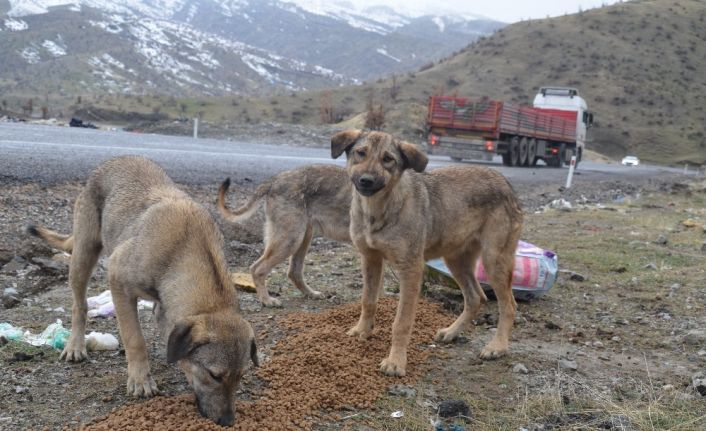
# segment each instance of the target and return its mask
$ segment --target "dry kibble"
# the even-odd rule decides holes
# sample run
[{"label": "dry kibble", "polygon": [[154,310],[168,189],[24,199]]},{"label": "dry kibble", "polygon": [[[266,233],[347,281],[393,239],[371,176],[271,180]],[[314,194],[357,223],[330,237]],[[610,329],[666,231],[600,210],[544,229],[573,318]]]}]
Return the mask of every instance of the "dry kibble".
[{"label": "dry kibble", "polygon": [[[236,400],[236,419],[235,430],[310,430],[313,424],[344,408],[369,408],[391,383],[411,384],[424,372],[423,364],[429,355],[420,345],[430,343],[437,329],[451,323],[453,317],[443,312],[439,307],[424,300],[420,301],[408,353],[407,376],[402,378],[387,377],[379,372],[379,363],[388,354],[392,326],[397,304],[394,299],[386,298],[379,301],[374,335],[365,342],[346,336],[346,331],[356,323],[360,312],[359,304],[348,304],[319,313],[293,313],[284,317],[279,323],[288,335],[275,344],[270,361],[262,365],[256,372],[257,376],[266,383],[264,390],[252,401]],[[224,428],[200,416],[194,404],[194,396],[190,394],[170,397],[157,397],[142,403],[131,404],[116,410],[80,429],[97,431],[121,429],[152,431],[183,429],[220,430]]]}]

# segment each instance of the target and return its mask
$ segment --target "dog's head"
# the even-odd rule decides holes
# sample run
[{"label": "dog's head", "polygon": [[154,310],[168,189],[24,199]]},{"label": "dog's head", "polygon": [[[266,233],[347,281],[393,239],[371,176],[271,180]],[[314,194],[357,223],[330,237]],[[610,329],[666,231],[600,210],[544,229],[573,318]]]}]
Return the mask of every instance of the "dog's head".
[{"label": "dog's head", "polygon": [[234,408],[234,394],[238,387],[241,379],[251,360],[258,367],[258,360],[254,332],[250,324],[233,310],[188,317],[177,323],[169,336],[167,347],[167,359],[169,363],[177,362],[185,374],[189,383],[195,392],[197,406],[201,415],[209,418],[220,425],[229,426],[233,424],[235,419]]},{"label": "dog's head", "polygon": [[413,144],[396,139],[392,135],[382,132],[369,132],[365,133],[359,130],[348,130],[335,134],[331,140],[331,152],[334,159],[339,157],[344,151],[347,155],[347,168],[350,178],[358,193],[364,196],[371,196],[386,188],[393,187],[405,170],[410,168],[421,173],[426,167],[428,160],[427,156]]}]

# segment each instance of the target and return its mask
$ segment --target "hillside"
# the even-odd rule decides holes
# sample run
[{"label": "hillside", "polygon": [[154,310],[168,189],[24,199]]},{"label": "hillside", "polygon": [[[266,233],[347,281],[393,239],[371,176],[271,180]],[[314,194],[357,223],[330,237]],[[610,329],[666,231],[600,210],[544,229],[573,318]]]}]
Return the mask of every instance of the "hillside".
[{"label": "hillside", "polygon": [[613,157],[634,153],[643,159],[663,163],[706,162],[706,8],[701,0],[660,1],[646,0],[619,4],[556,18],[522,22],[511,25],[465,48],[458,54],[420,71],[366,85],[341,88],[330,91],[299,93],[281,97],[242,101],[234,110],[215,102],[212,119],[225,118],[235,122],[272,121],[316,124],[322,122],[321,107],[330,106],[334,119],[343,118],[342,126],[360,126],[369,95],[387,108],[387,129],[411,137],[418,136],[423,127],[427,96],[438,93],[488,97],[529,104],[540,85],[561,85],[577,87],[595,114],[596,122],[589,148]]},{"label": "hillside", "polygon": [[310,12],[286,1],[226,0],[128,0],[0,0],[0,92],[16,112],[29,98],[40,99],[51,108],[62,107],[79,96],[121,95],[164,95],[178,97],[271,94],[279,91],[324,88],[356,83],[394,71],[409,70],[460,48],[479,37],[505,24],[481,18],[466,19],[438,16],[414,17],[390,14],[388,19],[342,13],[323,15]]}]

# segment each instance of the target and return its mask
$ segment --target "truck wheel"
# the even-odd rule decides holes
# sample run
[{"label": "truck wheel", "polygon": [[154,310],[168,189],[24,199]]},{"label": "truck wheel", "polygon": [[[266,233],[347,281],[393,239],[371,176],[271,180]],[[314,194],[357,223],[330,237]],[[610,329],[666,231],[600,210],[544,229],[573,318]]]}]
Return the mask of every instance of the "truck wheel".
[{"label": "truck wheel", "polygon": [[529,141],[528,148],[528,158],[529,166],[536,166],[537,160],[537,142],[534,138]]},{"label": "truck wheel", "polygon": [[450,156],[450,159],[455,162],[461,162],[463,159],[460,157]]},{"label": "truck wheel", "polygon": [[524,166],[528,166],[528,145],[527,138],[523,137],[520,141],[519,146],[519,165]]},{"label": "truck wheel", "polygon": [[511,139],[510,146],[510,166],[518,166],[519,164],[520,157],[519,150],[519,139],[515,137]]},{"label": "truck wheel", "polygon": [[565,143],[561,143],[559,149],[558,156],[559,162],[557,167],[563,167],[566,163],[566,158],[567,152]]}]

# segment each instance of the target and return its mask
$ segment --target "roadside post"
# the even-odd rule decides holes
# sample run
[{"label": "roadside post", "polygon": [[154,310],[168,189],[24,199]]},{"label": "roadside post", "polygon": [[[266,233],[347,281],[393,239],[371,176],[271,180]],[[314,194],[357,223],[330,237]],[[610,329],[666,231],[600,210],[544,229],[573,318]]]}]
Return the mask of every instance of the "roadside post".
[{"label": "roadside post", "polygon": [[571,187],[572,183],[572,178],[574,173],[576,162],[576,156],[572,155],[570,163],[569,170],[566,182],[565,188],[568,189]]},{"label": "roadside post", "polygon": [[196,139],[198,138],[198,126],[199,120],[197,116],[195,119],[194,117],[194,125],[193,134],[193,138]]}]

